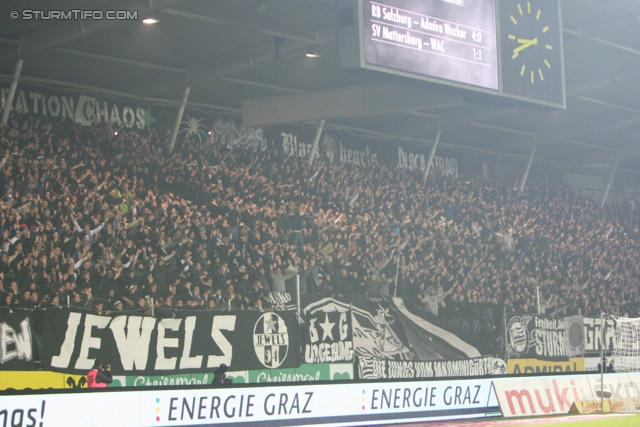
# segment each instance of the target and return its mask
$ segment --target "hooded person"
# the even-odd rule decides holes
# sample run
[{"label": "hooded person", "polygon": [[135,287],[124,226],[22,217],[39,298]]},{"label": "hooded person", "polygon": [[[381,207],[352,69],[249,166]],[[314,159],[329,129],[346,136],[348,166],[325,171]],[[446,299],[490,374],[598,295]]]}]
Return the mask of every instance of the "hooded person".
[{"label": "hooded person", "polygon": [[225,385],[231,383],[231,379],[226,379],[226,373],[228,369],[227,365],[223,363],[214,372],[214,377],[212,383],[215,386],[220,386]]},{"label": "hooded person", "polygon": [[87,384],[88,388],[105,388],[112,382],[111,365],[104,367],[101,358],[95,358],[94,365],[87,375]]}]

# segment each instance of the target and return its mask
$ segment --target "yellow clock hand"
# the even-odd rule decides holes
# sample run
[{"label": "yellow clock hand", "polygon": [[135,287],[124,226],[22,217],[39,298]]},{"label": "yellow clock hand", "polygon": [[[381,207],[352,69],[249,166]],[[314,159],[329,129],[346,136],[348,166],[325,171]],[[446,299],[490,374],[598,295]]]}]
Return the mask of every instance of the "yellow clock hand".
[{"label": "yellow clock hand", "polygon": [[523,43],[518,47],[513,49],[513,52],[512,59],[514,59],[518,56],[521,51],[533,45],[537,45],[538,40],[539,39],[535,38],[530,40],[522,39],[518,39],[518,43]]}]

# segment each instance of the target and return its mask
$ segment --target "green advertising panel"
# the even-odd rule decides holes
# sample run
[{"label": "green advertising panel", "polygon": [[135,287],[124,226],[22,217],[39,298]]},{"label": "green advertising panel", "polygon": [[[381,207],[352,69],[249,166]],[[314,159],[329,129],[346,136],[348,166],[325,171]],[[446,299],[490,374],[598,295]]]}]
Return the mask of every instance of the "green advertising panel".
[{"label": "green advertising panel", "polygon": [[[232,379],[234,383],[296,382],[337,380],[353,380],[353,364],[304,364],[297,368],[228,372],[226,377]],[[197,385],[212,384],[214,373],[194,373],[190,374],[164,375],[160,376],[114,376],[110,387],[132,387]]]},{"label": "green advertising panel", "polygon": [[303,364],[298,368],[263,370],[254,370],[248,372],[249,378],[249,383],[280,382],[294,382],[315,381],[338,380],[349,380],[353,379],[353,364]]},{"label": "green advertising panel", "polygon": [[[213,381],[214,373],[194,373],[192,374],[183,374],[156,376],[147,376],[143,375],[135,376],[114,376],[110,387],[136,387],[159,386],[174,386],[197,385],[209,384]],[[233,383],[246,383],[247,371],[241,371],[239,372],[228,372],[227,377],[233,379]]]}]

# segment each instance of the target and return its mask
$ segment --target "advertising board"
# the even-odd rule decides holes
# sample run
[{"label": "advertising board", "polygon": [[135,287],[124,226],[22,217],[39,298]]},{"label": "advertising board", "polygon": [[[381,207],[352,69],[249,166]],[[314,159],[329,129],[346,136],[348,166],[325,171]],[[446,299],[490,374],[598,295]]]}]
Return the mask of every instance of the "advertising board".
[{"label": "advertising board", "polygon": [[5,414],[7,425],[38,425],[42,426],[77,425],[96,427],[114,426],[114,417],[105,415],[105,408],[117,408],[118,425],[123,427],[164,426],[248,425],[272,426],[293,425],[372,425],[384,423],[390,420],[415,421],[487,417],[499,409],[490,380],[474,379],[472,380],[416,382],[352,383],[340,384],[340,393],[336,392],[336,384],[316,384],[301,386],[263,387],[193,388],[189,389],[118,391],[113,390],[76,393],[28,394],[3,396],[0,406],[0,414]]},{"label": "advertising board", "polygon": [[533,378],[510,378],[506,377],[494,380],[494,387],[504,417],[535,416],[568,413],[574,402],[579,401],[590,401],[599,400],[603,389],[608,399],[619,400],[640,397],[640,374],[608,374],[604,376],[604,385],[601,381],[600,375],[592,374],[585,375],[541,377]]}]

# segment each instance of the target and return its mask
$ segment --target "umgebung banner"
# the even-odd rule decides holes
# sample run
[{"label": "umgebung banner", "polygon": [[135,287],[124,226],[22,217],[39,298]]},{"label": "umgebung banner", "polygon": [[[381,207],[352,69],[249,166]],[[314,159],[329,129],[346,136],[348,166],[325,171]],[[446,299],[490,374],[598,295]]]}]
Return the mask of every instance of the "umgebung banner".
[{"label": "umgebung banner", "polygon": [[353,361],[354,356],[352,328],[350,311],[337,311],[331,299],[324,299],[317,303],[311,304],[304,309],[305,330],[304,363],[348,362]]}]

